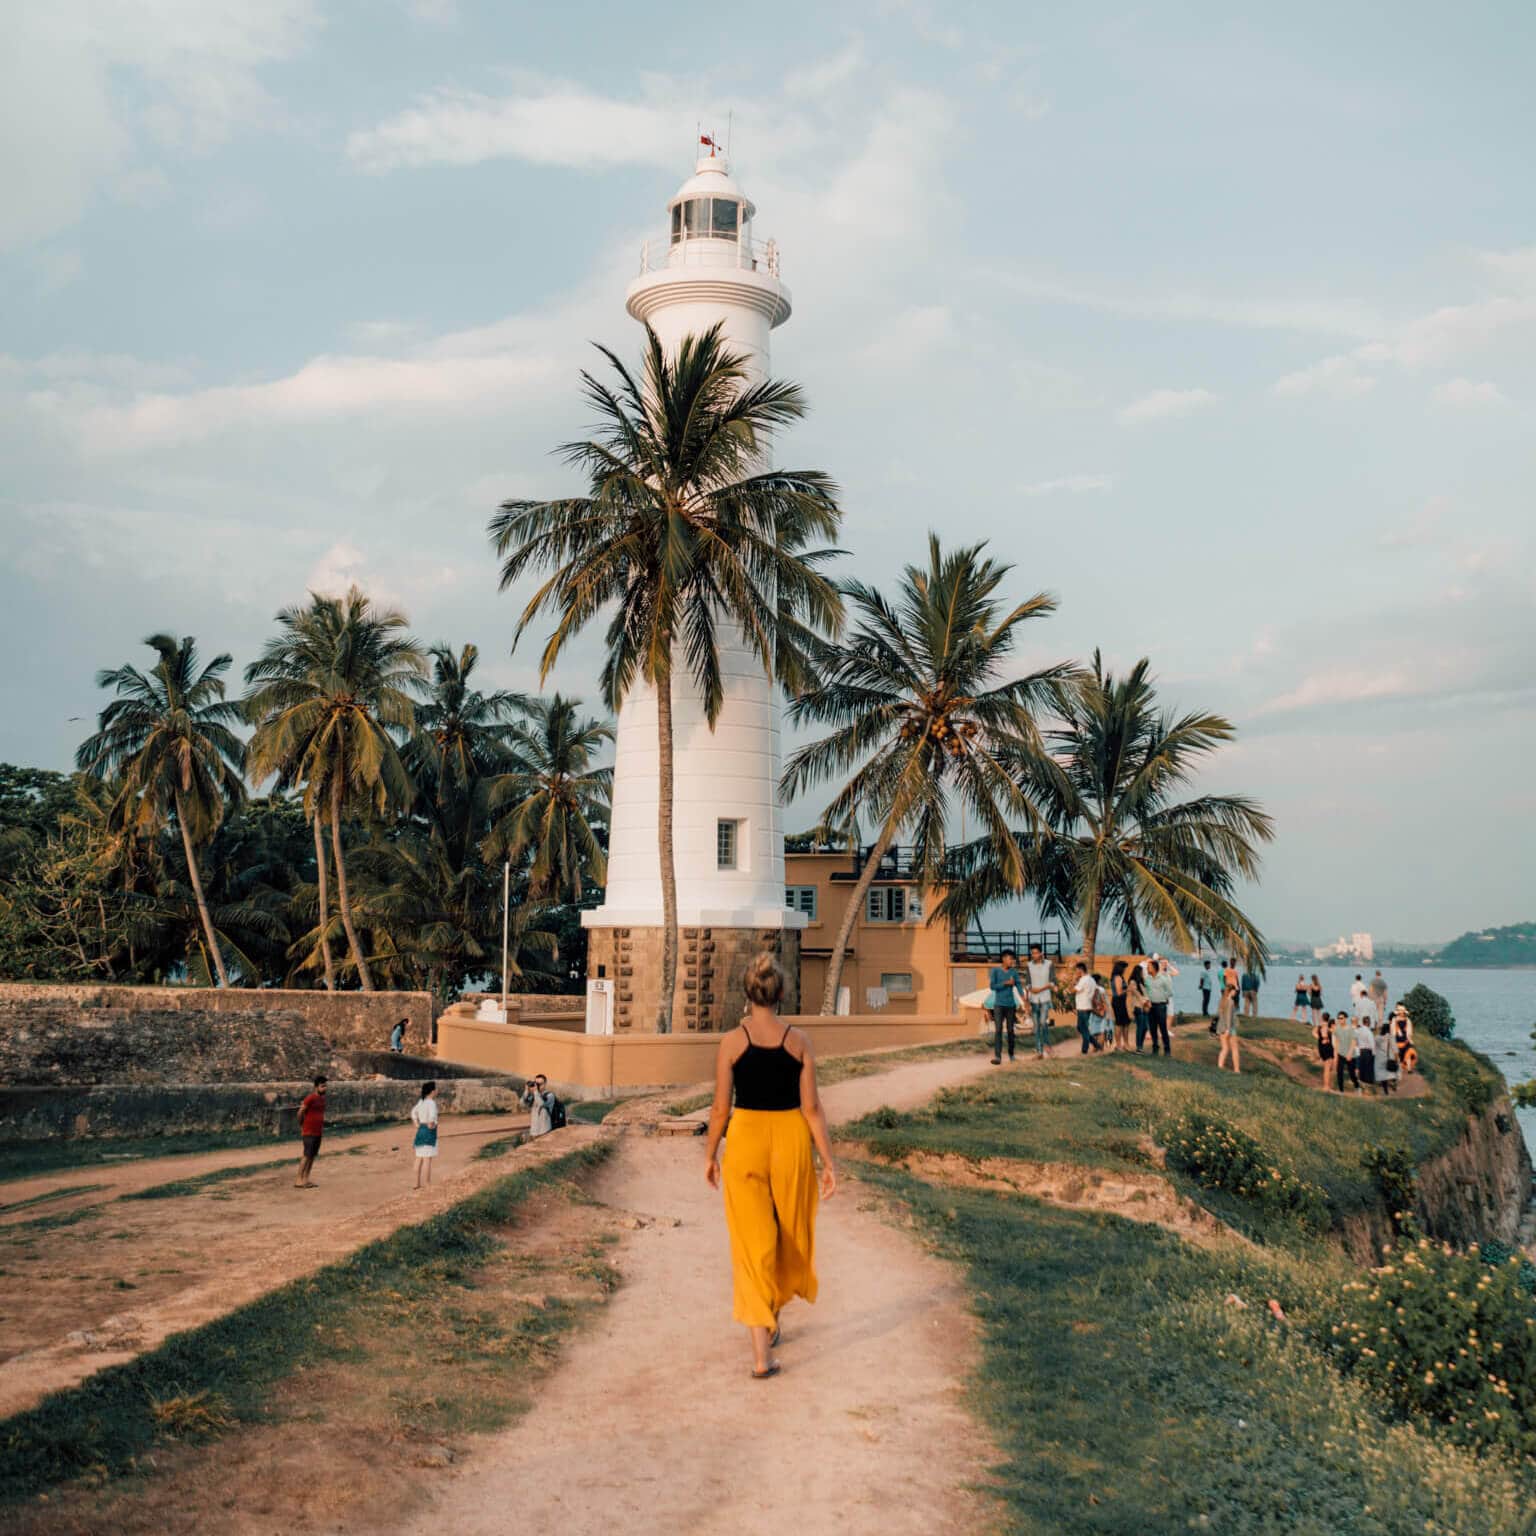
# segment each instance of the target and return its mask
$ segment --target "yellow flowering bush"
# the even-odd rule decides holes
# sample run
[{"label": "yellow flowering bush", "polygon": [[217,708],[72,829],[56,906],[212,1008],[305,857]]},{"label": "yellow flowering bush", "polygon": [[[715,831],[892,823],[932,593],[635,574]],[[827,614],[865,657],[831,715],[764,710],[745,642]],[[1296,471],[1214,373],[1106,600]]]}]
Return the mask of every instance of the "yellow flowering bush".
[{"label": "yellow flowering bush", "polygon": [[1465,1252],[1422,1238],[1386,1255],[1386,1261],[1366,1278],[1343,1286],[1335,1319],[1321,1330],[1321,1342],[1343,1367],[1362,1377],[1404,1417],[1428,1417],[1443,1425],[1453,1439],[1465,1444],[1496,1447],[1527,1457],[1536,1455],[1536,1300],[1523,1282],[1518,1255],[1499,1265],[1488,1264],[1476,1250]]},{"label": "yellow flowering bush", "polygon": [[1325,1230],[1330,1222],[1326,1195],[1320,1187],[1298,1176],[1287,1161],[1267,1153],[1261,1143],[1220,1116],[1204,1110],[1188,1110],[1164,1127],[1162,1138],[1169,1166],[1189,1176],[1203,1188],[1223,1191],[1256,1205],[1266,1216],[1298,1221],[1311,1230]]}]

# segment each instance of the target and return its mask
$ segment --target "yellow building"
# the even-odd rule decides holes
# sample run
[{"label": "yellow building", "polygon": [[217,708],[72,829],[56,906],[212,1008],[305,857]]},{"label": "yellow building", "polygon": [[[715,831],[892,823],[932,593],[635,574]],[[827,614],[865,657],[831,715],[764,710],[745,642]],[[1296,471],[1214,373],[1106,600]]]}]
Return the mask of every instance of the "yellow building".
[{"label": "yellow building", "polygon": [[[1060,933],[975,929],[956,933],[946,920],[927,921],[943,890],[919,891],[909,848],[896,847],[887,854],[870,885],[846,949],[840,985],[848,991],[848,1011],[857,1014],[880,1012],[929,1016],[956,1013],[956,1000],[987,985],[988,970],[1006,947],[1026,959],[1029,944],[1038,942],[1052,961],[1061,959]],[[807,918],[800,949],[800,999],[803,1012],[818,1010],[833,946],[865,858],[865,851],[821,849],[785,852],[786,906]]]}]

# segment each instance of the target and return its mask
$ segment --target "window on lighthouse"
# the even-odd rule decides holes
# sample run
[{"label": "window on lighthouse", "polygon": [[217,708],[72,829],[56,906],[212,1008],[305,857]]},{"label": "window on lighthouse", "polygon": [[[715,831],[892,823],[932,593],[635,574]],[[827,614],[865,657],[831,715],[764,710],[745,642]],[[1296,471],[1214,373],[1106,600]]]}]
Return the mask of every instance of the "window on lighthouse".
[{"label": "window on lighthouse", "polygon": [[684,239],[709,238],[735,241],[739,238],[741,206],[737,200],[724,198],[698,198],[673,206],[671,218],[671,242],[674,246]]}]

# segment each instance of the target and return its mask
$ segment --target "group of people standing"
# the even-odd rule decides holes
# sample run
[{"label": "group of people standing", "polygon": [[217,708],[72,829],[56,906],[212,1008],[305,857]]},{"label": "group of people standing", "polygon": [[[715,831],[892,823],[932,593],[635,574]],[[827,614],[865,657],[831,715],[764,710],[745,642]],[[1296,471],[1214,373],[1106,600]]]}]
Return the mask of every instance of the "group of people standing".
[{"label": "group of people standing", "polygon": [[1413,1022],[1402,1002],[1388,1016],[1384,999],[1380,1016],[1370,1007],[1350,1015],[1340,1010],[1335,1016],[1323,1011],[1311,1027],[1322,1071],[1322,1090],[1344,1092],[1346,1075],[1358,1095],[1375,1086],[1385,1095],[1398,1090],[1402,1075],[1417,1069],[1418,1055],[1414,1042]]}]

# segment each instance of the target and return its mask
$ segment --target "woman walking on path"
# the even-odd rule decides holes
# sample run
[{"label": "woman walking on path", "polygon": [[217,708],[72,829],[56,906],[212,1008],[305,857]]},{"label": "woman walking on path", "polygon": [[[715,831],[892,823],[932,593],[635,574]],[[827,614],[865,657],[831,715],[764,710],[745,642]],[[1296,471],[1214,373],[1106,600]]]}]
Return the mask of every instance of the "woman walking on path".
[{"label": "woman walking on path", "polygon": [[1324,1014],[1320,1023],[1313,1026],[1312,1030],[1322,1071],[1321,1091],[1328,1092],[1332,1090],[1332,1081],[1335,1071],[1334,1065],[1335,1055],[1332,1021],[1328,1015]]},{"label": "woman walking on path", "polygon": [[[1310,1003],[1306,977],[1299,973],[1295,984],[1293,1006],[1291,1017],[1292,1022],[1306,1022]],[[1320,1021],[1313,1011],[1311,1021],[1315,1030]]]},{"label": "woman walking on path", "polygon": [[1006,1028],[1008,1060],[1015,1060],[1015,1038],[1023,981],[1017,966],[1017,959],[1013,951],[1004,951],[1001,957],[1001,965],[990,968],[989,981],[990,989],[989,1004],[994,1024],[994,1040],[992,1064],[1000,1064],[1001,1060],[1005,1024]]},{"label": "woman walking on path", "polygon": [[[1111,1004],[1116,1046],[1122,1049],[1129,1045],[1132,1007],[1128,996],[1127,969],[1125,960],[1117,960],[1113,963],[1110,980]],[[1137,1050],[1141,1047],[1142,1021],[1137,1018]]]},{"label": "woman walking on path", "polygon": [[409,1114],[416,1127],[413,1142],[415,1157],[416,1188],[420,1188],[424,1182],[430,1186],[432,1163],[438,1152],[438,1108],[435,1098],[437,1083],[429,1081],[422,1085],[420,1099]]},{"label": "woman walking on path", "polygon": [[1390,1020],[1383,1019],[1375,1021],[1366,1021],[1366,1026],[1372,1029],[1377,1067],[1377,1078],[1385,1097],[1398,1089],[1400,1077],[1400,1062],[1395,1040],[1395,1034]]},{"label": "woman walking on path", "polygon": [[1318,976],[1314,973],[1310,979],[1310,985],[1308,994],[1313,1024],[1320,1021],[1323,1005],[1323,994],[1321,984]]},{"label": "woman walking on path", "polygon": [[814,1233],[818,1191],[812,1148],[821,1156],[820,1197],[832,1199],[837,1185],[825,1115],[820,1102],[811,1043],[802,1032],[781,1023],[777,1011],[785,986],[785,975],[772,955],[763,953],[750,963],[744,982],[750,1010],[741,1025],[727,1033],[717,1052],[715,1093],[709,1126],[705,1177],[712,1189],[721,1185],[720,1144],[729,1121],[730,1137],[724,1160],[725,1211],[732,1253],[735,1320],[750,1329],[754,1379],[765,1379],[779,1373],[772,1351],[779,1341],[779,1314],[795,1295],[815,1302]]},{"label": "woman walking on path", "polygon": [[1219,1071],[1226,1065],[1230,1053],[1233,1073],[1240,1073],[1240,1054],[1238,1038],[1238,990],[1236,974],[1229,966],[1224,978],[1216,1024],[1216,1030],[1220,1044],[1217,1067]]}]

